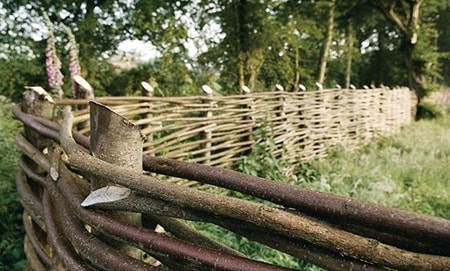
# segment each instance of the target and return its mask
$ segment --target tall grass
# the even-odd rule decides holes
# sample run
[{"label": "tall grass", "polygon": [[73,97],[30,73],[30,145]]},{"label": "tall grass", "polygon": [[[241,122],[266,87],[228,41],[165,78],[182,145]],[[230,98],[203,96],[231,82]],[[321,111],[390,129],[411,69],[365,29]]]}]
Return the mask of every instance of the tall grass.
[{"label": "tall grass", "polygon": [[391,138],[384,138],[371,143],[354,152],[348,152],[342,147],[336,148],[327,159],[320,161],[314,161],[300,166],[300,172],[296,179],[290,182],[300,186],[364,200],[379,204],[432,215],[450,219],[450,118],[441,118],[433,120],[422,120],[403,128],[401,133]]}]

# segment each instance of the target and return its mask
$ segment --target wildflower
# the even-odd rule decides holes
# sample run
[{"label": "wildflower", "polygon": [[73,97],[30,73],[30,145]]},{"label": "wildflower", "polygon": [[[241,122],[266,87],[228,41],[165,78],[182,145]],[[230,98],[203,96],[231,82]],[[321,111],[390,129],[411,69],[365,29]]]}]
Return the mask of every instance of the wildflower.
[{"label": "wildflower", "polygon": [[63,94],[62,88],[64,76],[61,72],[61,62],[58,57],[56,52],[54,31],[52,23],[49,18],[45,11],[43,15],[48,29],[48,34],[46,52],[46,69],[48,77],[48,81],[53,93],[55,93],[61,98]]},{"label": "wildflower", "polygon": [[80,75],[81,71],[78,55],[79,52],[77,43],[76,42],[75,37],[72,32],[70,28],[63,24],[61,24],[62,26],[65,30],[68,35],[69,39],[70,46],[69,51],[69,68],[71,77],[72,89],[72,95],[75,99],[77,96],[77,89],[76,85],[74,81],[74,77],[77,75]]}]

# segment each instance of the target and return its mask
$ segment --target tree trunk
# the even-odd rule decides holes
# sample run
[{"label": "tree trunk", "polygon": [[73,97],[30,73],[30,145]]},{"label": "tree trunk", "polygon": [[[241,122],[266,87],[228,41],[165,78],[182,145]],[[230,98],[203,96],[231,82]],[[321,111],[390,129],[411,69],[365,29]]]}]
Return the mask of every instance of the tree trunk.
[{"label": "tree trunk", "polygon": [[237,49],[238,63],[238,77],[239,91],[246,84],[245,79],[245,65],[247,57],[249,47],[249,43],[248,28],[246,17],[247,11],[247,0],[237,0],[237,6],[236,10],[237,14],[237,28],[239,32],[238,37],[239,37]]},{"label": "tree trunk", "polygon": [[375,5],[385,16],[385,17],[397,27],[402,38],[402,42],[401,49],[406,70],[407,70],[409,87],[416,92],[419,102],[426,94],[426,81],[425,68],[426,64],[422,61],[416,60],[414,58],[414,49],[417,43],[419,37],[420,17],[420,7],[424,0],[416,0],[414,1],[407,1],[407,6],[397,6],[397,1],[383,2],[384,3],[379,2]]},{"label": "tree trunk", "polygon": [[264,61],[264,50],[259,48],[253,48],[247,53],[246,64],[248,76],[248,85],[250,89],[254,89],[256,85],[257,78],[261,68],[262,64]]},{"label": "tree trunk", "polygon": [[319,71],[316,78],[317,82],[318,82],[323,85],[324,80],[326,71],[327,61],[329,54],[330,49],[333,36],[334,28],[334,23],[335,9],[336,5],[335,0],[331,0],[329,12],[328,17],[328,23],[321,51],[321,55],[319,67]]},{"label": "tree trunk", "polygon": [[244,64],[244,58],[243,53],[239,53],[238,60],[238,83],[239,89],[243,89],[241,88],[245,85],[245,81]]},{"label": "tree trunk", "polygon": [[296,46],[295,51],[295,75],[293,89],[297,89],[300,83],[300,51],[299,46]]},{"label": "tree trunk", "polygon": [[419,104],[421,99],[425,97],[427,93],[426,88],[426,62],[414,59],[413,52],[414,52],[415,44],[412,44],[406,37],[403,41],[402,51],[404,64],[407,70],[409,87],[414,90],[417,96]]},{"label": "tree trunk", "polygon": [[353,29],[353,25],[351,21],[349,21],[347,27],[347,58],[346,63],[345,84],[345,88],[349,89],[350,88],[351,80],[352,57],[353,57],[354,37]]}]

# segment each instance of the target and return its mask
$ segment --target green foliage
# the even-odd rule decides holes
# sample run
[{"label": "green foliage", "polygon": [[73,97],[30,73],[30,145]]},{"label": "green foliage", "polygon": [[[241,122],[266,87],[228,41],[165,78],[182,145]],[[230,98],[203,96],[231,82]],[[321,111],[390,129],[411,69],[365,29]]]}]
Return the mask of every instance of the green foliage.
[{"label": "green foliage", "polygon": [[[22,59],[18,57],[15,57],[8,60],[0,58],[0,79],[0,95],[3,95],[14,101],[18,101],[22,96],[24,86],[34,85],[47,86],[47,81],[45,73],[45,63],[43,59],[41,63],[36,59]],[[43,51],[41,55],[45,55]]]},{"label": "green foliage", "polygon": [[252,259],[270,263],[286,267],[300,270],[317,271],[324,270],[316,266],[303,262],[299,259],[265,246],[229,231],[223,228],[209,223],[193,222],[188,221],[187,223],[192,226],[198,231],[203,234],[221,243],[246,255]]},{"label": "green foliage", "polygon": [[245,156],[243,159],[238,162],[237,167],[239,171],[249,175],[257,176],[271,180],[276,181],[282,181],[286,178],[283,174],[283,169],[288,167],[288,163],[284,162],[276,157],[274,153],[277,148],[273,140],[265,133],[264,128],[260,128],[253,132],[256,138],[258,138],[259,143],[253,148],[249,155]]},{"label": "green foliage", "polygon": [[433,119],[443,117],[444,111],[443,113],[443,108],[433,103],[425,102],[423,102],[417,106],[416,118],[419,119]]},{"label": "green foliage", "polygon": [[21,270],[25,262],[25,256],[23,250],[23,244],[24,230],[22,224],[22,209],[19,198],[15,189],[14,178],[17,171],[17,166],[18,154],[14,148],[14,135],[18,128],[18,122],[11,120],[11,108],[12,104],[4,97],[0,95],[0,149],[2,149],[2,154],[0,157],[0,215],[0,270]]},{"label": "green foliage", "polygon": [[450,120],[447,117],[430,121],[420,121],[404,128],[400,135],[373,142],[355,152],[348,152],[342,147],[336,148],[329,158],[322,161],[312,161],[300,166],[300,172],[295,183],[300,186],[364,200],[380,204],[433,215],[450,219],[450,177],[450,170],[448,163],[450,156],[450,142],[448,138]]},{"label": "green foliage", "polygon": [[[135,38],[153,43],[160,56],[153,63],[152,77],[159,83],[161,95],[191,95],[201,84],[191,70],[212,71],[216,77],[214,81],[224,94],[234,94],[239,91],[238,82],[248,84],[253,91],[270,90],[276,84],[281,84],[288,90],[297,89],[296,84],[301,83],[311,89],[314,85],[326,23],[328,1],[227,1],[221,0],[192,2],[184,0],[180,1],[74,1],[22,1],[4,0],[2,4],[3,12],[0,17],[6,23],[0,30],[2,41],[0,59],[0,76],[5,79],[0,83],[0,93],[17,101],[24,85],[40,85],[48,89],[44,66],[44,40],[47,34],[40,30],[43,24],[42,12],[46,10],[55,26],[56,41],[63,63],[63,74],[68,75],[68,58],[63,49],[67,43],[67,37],[58,25],[62,22],[72,30],[78,43],[83,77],[91,83],[98,96],[108,93],[131,95],[138,91],[136,80],[146,68],[123,73],[116,77],[111,66],[104,59],[116,53],[117,45],[123,40]],[[344,85],[346,57],[352,55],[352,82],[358,86],[365,84],[408,85],[410,80],[405,65],[405,43],[409,32],[418,30],[418,41],[412,52],[415,80],[422,86],[417,94],[425,95],[432,89],[427,82],[448,82],[448,18],[449,1],[427,0],[420,7],[420,28],[410,25],[411,20],[406,20],[409,10],[406,1],[336,1],[336,23],[324,86],[333,87],[337,84]],[[395,10],[410,31],[405,31],[389,21],[388,16],[380,11],[388,7],[387,3],[395,3]],[[353,52],[348,52],[345,30],[350,19],[354,23],[355,43]],[[186,56],[193,44],[201,54],[192,59]],[[70,86],[66,83],[65,92],[69,93]]]},{"label": "green foliage", "polygon": [[143,80],[151,83],[155,89],[155,96],[180,96],[197,95],[201,94],[200,84],[194,81],[196,78],[194,71],[188,69],[186,65],[182,59],[178,58],[172,60],[170,65],[166,65],[161,60],[157,60],[142,64],[135,68],[123,71],[112,80],[107,88],[108,93],[114,95],[121,95],[125,96],[130,95],[140,95],[141,86],[139,85]]},{"label": "green foliage", "polygon": [[[117,46],[128,34],[129,27],[127,14],[130,10],[130,3],[122,1],[79,1],[71,2],[59,0],[55,1],[20,1],[6,0],[1,3],[2,10],[0,18],[4,23],[0,29],[0,37],[2,41],[0,59],[0,76],[2,80],[0,84],[0,93],[16,101],[20,98],[24,86],[33,85],[39,85],[49,90],[47,78],[45,71],[45,42],[46,34],[43,30],[43,24],[42,12],[46,11],[55,26],[56,42],[63,64],[63,74],[68,75],[68,52],[63,53],[68,39],[59,25],[62,22],[70,28],[76,37],[79,46],[81,67],[87,69],[82,71],[82,76],[90,82],[97,94],[105,94],[104,90],[110,77],[113,77],[112,68],[105,65],[104,56],[115,52]],[[65,93],[70,93],[70,85],[66,78]]]},{"label": "green foliage", "polygon": [[147,41],[150,41],[161,50],[163,57],[173,53],[185,51],[186,49],[183,43],[188,38],[188,26],[186,20],[187,14],[192,11],[188,9],[190,1],[183,0],[174,2],[170,1],[151,1],[139,0],[135,3],[131,18],[131,22],[134,27],[134,37]]}]

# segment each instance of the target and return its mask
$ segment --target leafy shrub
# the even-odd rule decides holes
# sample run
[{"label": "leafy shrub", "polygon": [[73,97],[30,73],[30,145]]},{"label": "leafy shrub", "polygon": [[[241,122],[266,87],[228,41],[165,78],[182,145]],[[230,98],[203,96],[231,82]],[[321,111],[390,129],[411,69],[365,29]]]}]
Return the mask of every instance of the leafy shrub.
[{"label": "leafy shrub", "polygon": [[284,181],[285,177],[283,174],[283,170],[289,166],[289,164],[277,158],[274,153],[277,148],[273,139],[267,136],[263,129],[257,129],[254,133],[255,137],[259,139],[260,144],[256,145],[251,151],[249,155],[245,156],[242,160],[240,160],[237,166],[240,172],[250,175],[264,178],[275,181]]},{"label": "leafy shrub", "polygon": [[18,129],[18,122],[12,121],[11,114],[11,110],[12,104],[5,98],[0,95],[0,148],[2,152],[0,159],[0,218],[1,216],[0,225],[0,270],[20,270],[24,267],[25,259],[23,248],[23,244],[24,230],[22,224],[22,214],[23,210],[20,203],[19,197],[15,190],[14,177],[17,171],[17,166],[18,154],[14,148],[14,134]]},{"label": "leafy shrub", "polygon": [[433,119],[441,117],[445,114],[443,108],[436,104],[424,102],[417,106],[416,118],[420,120],[421,119]]}]

